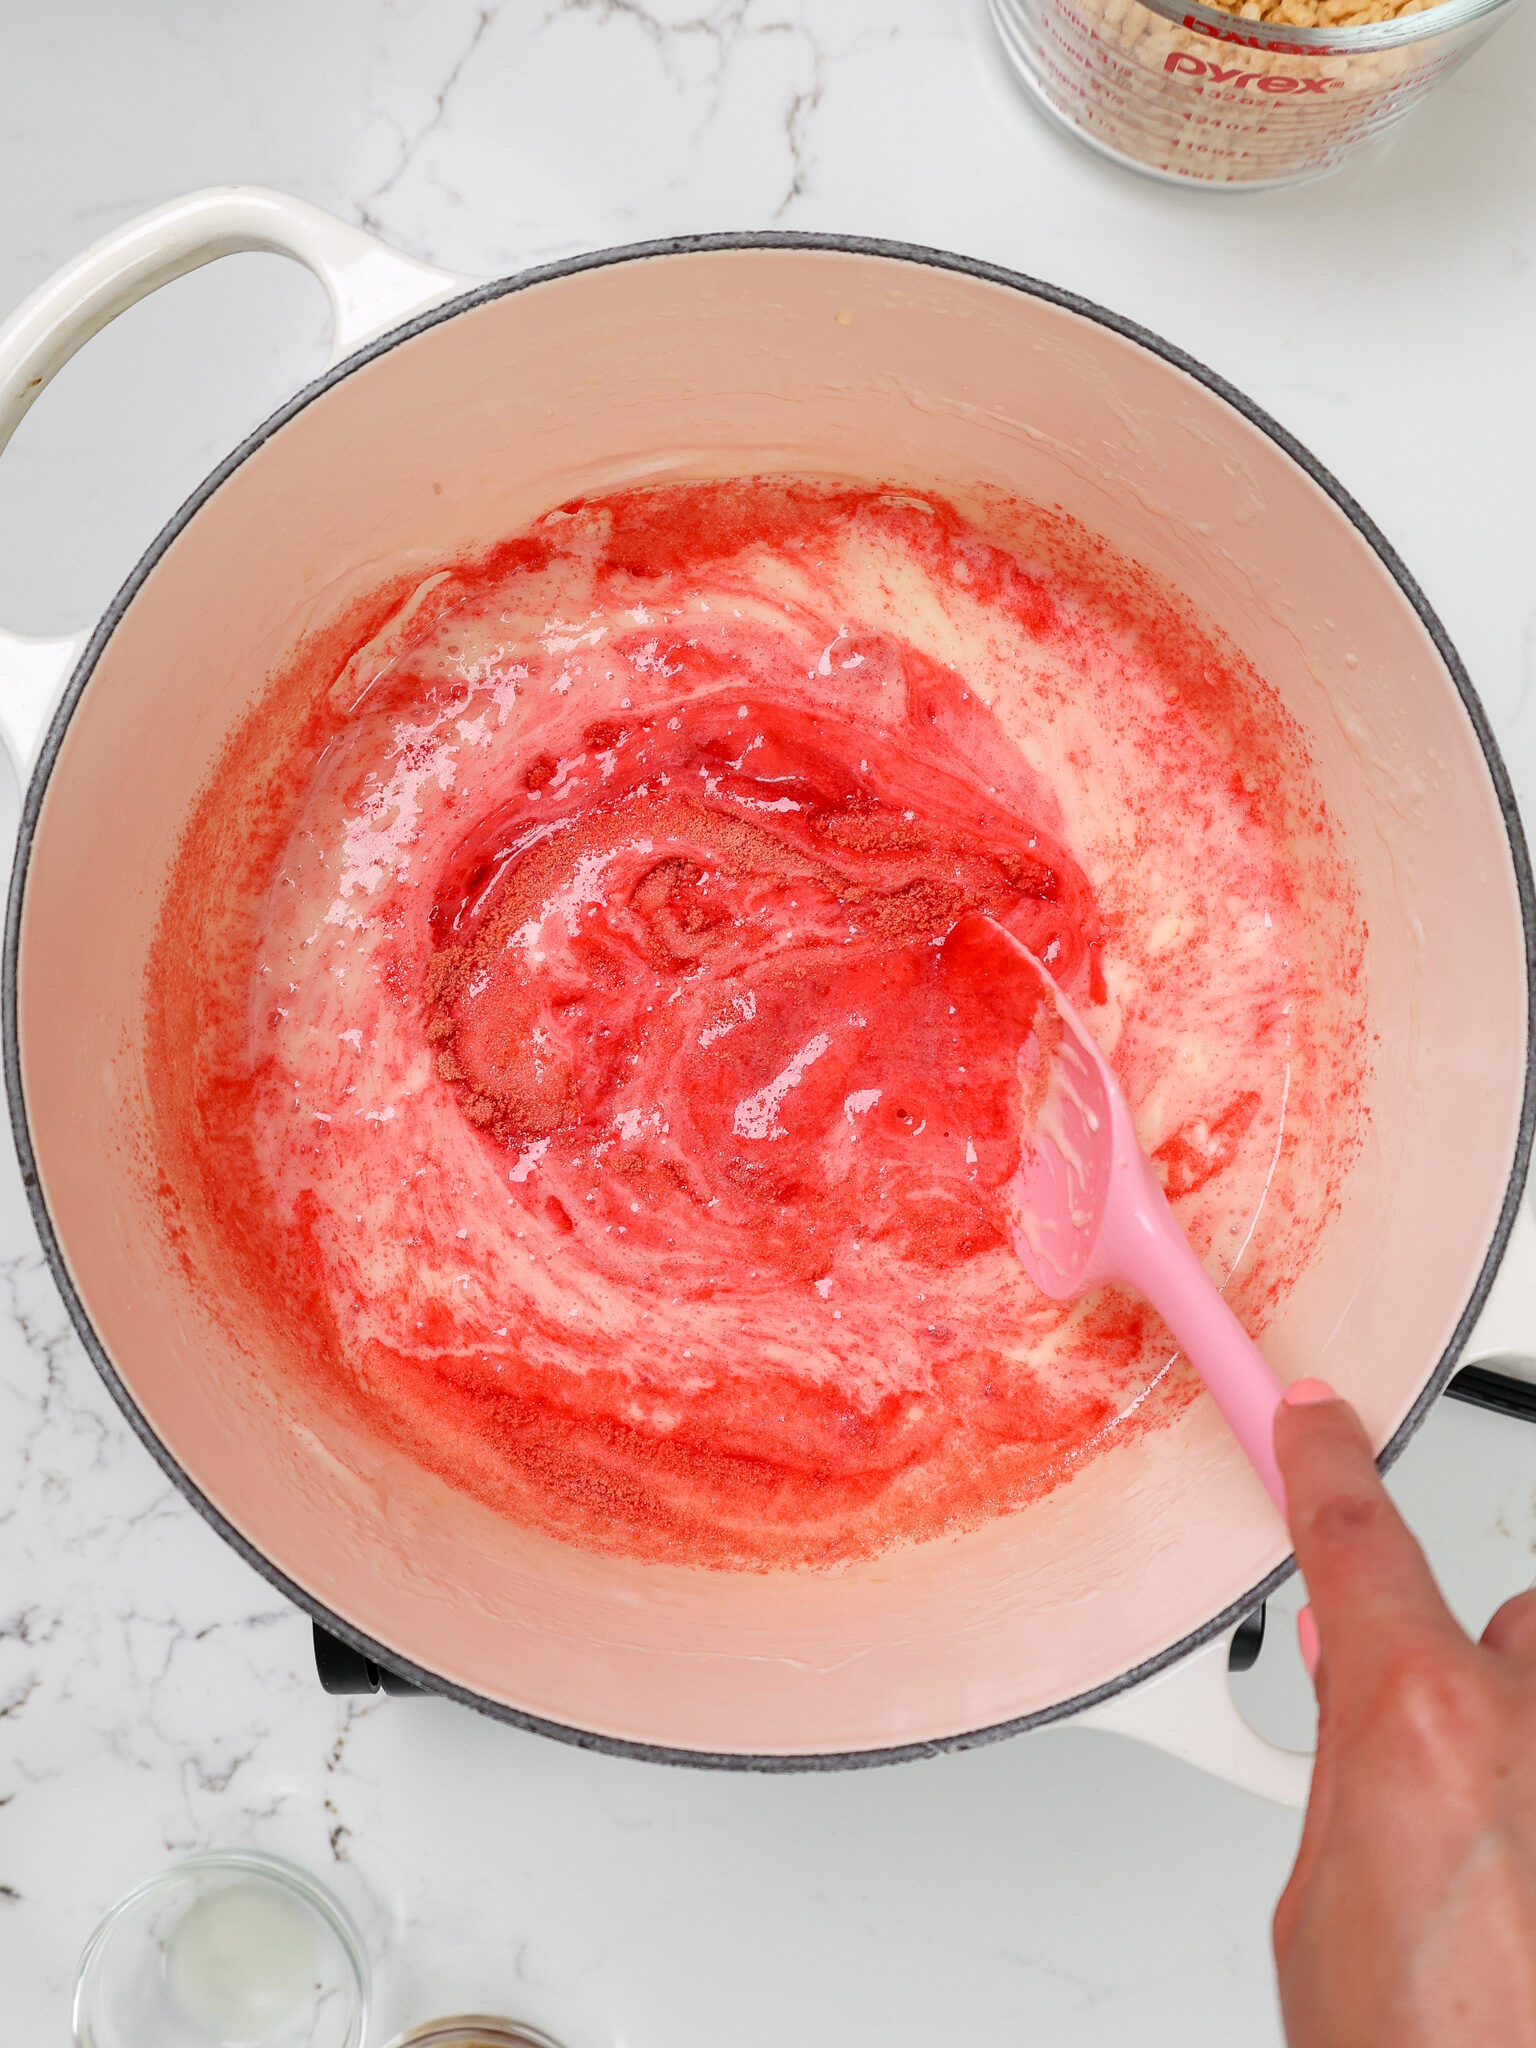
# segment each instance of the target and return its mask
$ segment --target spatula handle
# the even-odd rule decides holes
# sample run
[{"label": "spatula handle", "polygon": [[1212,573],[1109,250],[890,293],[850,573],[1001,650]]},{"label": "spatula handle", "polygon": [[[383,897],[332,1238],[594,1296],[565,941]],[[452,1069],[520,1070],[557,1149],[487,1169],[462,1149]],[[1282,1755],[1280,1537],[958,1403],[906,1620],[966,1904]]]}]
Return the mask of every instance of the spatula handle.
[{"label": "spatula handle", "polygon": [[1129,1228],[1122,1219],[1115,1250],[1118,1275],[1136,1287],[1155,1307],[1198,1372],[1283,1517],[1286,1513],[1285,1489],[1274,1454],[1273,1426],[1284,1391],[1269,1365],[1196,1256],[1172,1212],[1151,1167],[1144,1164],[1144,1180]]}]

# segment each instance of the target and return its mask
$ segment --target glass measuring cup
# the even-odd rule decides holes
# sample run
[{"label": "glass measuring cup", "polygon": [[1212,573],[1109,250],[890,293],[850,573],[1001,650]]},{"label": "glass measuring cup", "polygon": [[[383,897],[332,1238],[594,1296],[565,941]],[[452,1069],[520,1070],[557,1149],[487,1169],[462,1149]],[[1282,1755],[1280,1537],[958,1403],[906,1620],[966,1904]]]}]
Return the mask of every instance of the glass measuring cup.
[{"label": "glass measuring cup", "polygon": [[998,34],[1019,78],[1042,108],[1101,153],[1141,171],[1173,181],[1248,187],[1298,182],[1324,175],[1406,115],[1493,31],[1517,0],[1444,0],[1415,14],[1358,27],[1302,28],[1242,18],[1187,0],[989,0]]},{"label": "glass measuring cup", "polygon": [[425,2024],[396,2038],[390,2048],[560,2048],[548,2035],[521,2022],[480,2015],[461,2015]]}]

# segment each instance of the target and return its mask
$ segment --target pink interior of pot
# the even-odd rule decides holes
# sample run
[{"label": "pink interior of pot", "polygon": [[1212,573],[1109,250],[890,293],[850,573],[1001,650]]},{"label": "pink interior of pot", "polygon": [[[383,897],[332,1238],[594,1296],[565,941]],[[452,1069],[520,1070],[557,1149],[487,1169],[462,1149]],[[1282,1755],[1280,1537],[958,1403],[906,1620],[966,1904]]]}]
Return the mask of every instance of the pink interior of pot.
[{"label": "pink interior of pot", "polygon": [[887,257],[756,249],[634,259],[538,285],[452,318],[347,377],[250,456],[172,543],[113,633],[65,738],[35,834],[24,909],[18,1005],[24,1088],[44,1192],[79,1294],[131,1395],[169,1450],[232,1525],[304,1589],[381,1643],[484,1696],[608,1735],[710,1751],[827,1752],[924,1740],[1030,1713],[1104,1683],[1183,1637],[1252,1586],[1288,1547],[1263,1491],[1206,1401],[1169,1430],[1106,1455],[1044,1501],[975,1533],[835,1574],[721,1575],[598,1559],[529,1535],[295,1402],[239,1311],[167,1255],[157,1211],[143,1087],[141,986],[158,897],[181,823],[221,743],[294,640],[386,575],[481,545],[574,493],[641,477],[780,469],[912,481],[964,499],[982,485],[1060,507],[1179,587],[1252,658],[1303,726],[1355,864],[1366,922],[1376,1065],[1370,1135],[1323,1247],[1264,1341],[1282,1376],[1318,1371],[1349,1391],[1383,1441],[1409,1409],[1466,1303],[1493,1228],[1513,1157],[1525,1058],[1524,946],[1509,844],[1476,736],[1428,634],[1374,553],[1327,496],[1268,439],[1198,383],[1098,324],[998,284]]}]

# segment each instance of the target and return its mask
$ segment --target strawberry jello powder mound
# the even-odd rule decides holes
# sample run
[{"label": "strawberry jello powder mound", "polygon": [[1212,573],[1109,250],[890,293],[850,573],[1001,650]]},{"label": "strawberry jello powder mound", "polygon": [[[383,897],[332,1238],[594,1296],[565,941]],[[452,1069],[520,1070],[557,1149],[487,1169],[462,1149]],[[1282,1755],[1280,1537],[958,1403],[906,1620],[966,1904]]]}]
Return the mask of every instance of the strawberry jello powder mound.
[{"label": "strawberry jello powder mound", "polygon": [[980,527],[921,491],[763,480],[658,486],[565,505],[496,549],[389,587],[337,631],[300,648],[220,764],[190,825],[163,912],[149,985],[153,1089],[174,1219],[283,1330],[291,1370],[378,1438],[524,1524],[588,1548],[715,1567],[827,1564],[973,1525],[1043,1495],[1118,1440],[1162,1426],[1199,1392],[1153,1313],[1116,1289],[1063,1308],[1034,1291],[1009,1250],[1000,1197],[1019,1155],[1021,1084],[1001,996],[945,966],[941,942],[962,914],[987,910],[1051,966],[1113,1061],[1181,1223],[1254,1330],[1313,1255],[1359,1140],[1364,1078],[1363,937],[1348,870],[1295,728],[1267,687],[1175,598],[1060,518],[996,502]]}]

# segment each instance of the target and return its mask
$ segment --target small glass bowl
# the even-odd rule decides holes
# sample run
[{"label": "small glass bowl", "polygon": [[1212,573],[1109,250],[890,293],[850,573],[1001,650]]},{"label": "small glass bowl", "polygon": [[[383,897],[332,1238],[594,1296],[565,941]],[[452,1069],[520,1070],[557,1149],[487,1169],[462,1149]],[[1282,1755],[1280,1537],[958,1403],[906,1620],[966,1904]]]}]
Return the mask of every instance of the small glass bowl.
[{"label": "small glass bowl", "polygon": [[559,2044],[541,2031],[517,2021],[486,2015],[458,2015],[423,2024],[397,2037],[389,2048],[561,2048]]},{"label": "small glass bowl", "polygon": [[307,2048],[360,2048],[366,2025],[370,1973],[359,1935],[342,1908],[298,1866],[253,1852],[229,1851],[191,1857],[137,1886],[113,1907],[93,1933],[80,1959],[72,2007],[74,2048]]}]

